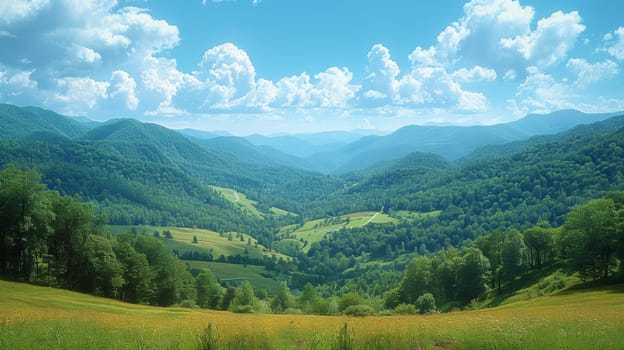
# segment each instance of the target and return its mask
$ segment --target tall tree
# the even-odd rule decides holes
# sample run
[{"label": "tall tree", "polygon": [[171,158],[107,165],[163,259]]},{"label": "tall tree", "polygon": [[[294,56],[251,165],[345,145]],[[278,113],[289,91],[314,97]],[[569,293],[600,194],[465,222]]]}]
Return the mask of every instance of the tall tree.
[{"label": "tall tree", "polygon": [[432,269],[431,260],[426,257],[420,256],[413,259],[407,267],[400,285],[400,293],[402,301],[408,303],[414,303],[418,297],[431,290],[431,271]]},{"label": "tall tree", "polygon": [[0,173],[0,220],[2,224],[0,228],[0,273],[6,272],[12,277],[26,281],[30,281],[37,258],[43,255],[46,250],[46,238],[50,229],[49,225],[53,217],[49,202],[44,191],[45,187],[41,182],[41,175],[34,170],[17,169],[14,165],[10,165]]},{"label": "tall tree", "polygon": [[204,308],[217,309],[223,297],[223,288],[219,285],[215,276],[209,269],[203,268],[196,278],[197,292],[197,303],[200,307]]},{"label": "tall tree", "polygon": [[610,198],[603,198],[589,201],[585,204],[573,208],[568,215],[563,230],[563,241],[570,249],[570,257],[574,265],[581,273],[584,278],[591,275],[594,280],[599,277],[608,278],[610,264],[614,264],[614,254],[620,238],[617,229],[617,214],[614,200]]},{"label": "tall tree", "polygon": [[526,266],[526,249],[522,235],[517,230],[513,229],[506,232],[502,247],[501,255],[502,267],[502,272],[505,279],[509,284],[510,289],[514,292],[514,282],[516,278],[525,272]]}]

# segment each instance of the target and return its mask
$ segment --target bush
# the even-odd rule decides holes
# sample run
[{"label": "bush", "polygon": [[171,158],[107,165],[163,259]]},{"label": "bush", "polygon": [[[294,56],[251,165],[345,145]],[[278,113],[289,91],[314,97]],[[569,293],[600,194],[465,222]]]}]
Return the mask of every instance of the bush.
[{"label": "bush", "polygon": [[403,303],[398,305],[394,308],[394,312],[397,314],[402,315],[411,315],[416,314],[417,311],[415,306],[412,304],[407,304]]},{"label": "bush", "polygon": [[430,293],[425,293],[417,299],[415,305],[418,309],[421,314],[425,314],[430,313],[436,310],[435,300],[434,296]]},{"label": "bush", "polygon": [[251,305],[239,305],[237,306],[233,306],[232,308],[232,312],[237,313],[254,313],[255,311],[253,306]]},{"label": "bush", "polygon": [[355,293],[349,293],[344,295],[340,298],[340,299],[338,303],[339,310],[342,311],[346,310],[347,308],[351,306],[364,304],[364,300],[359,294]]},{"label": "bush", "polygon": [[361,317],[367,316],[371,316],[375,314],[373,308],[367,305],[360,304],[358,305],[352,305],[348,307],[343,311],[345,315]]}]

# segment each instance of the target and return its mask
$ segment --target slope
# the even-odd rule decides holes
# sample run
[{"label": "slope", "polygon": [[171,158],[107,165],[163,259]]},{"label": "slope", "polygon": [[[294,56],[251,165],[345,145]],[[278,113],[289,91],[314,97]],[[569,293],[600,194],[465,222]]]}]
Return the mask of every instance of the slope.
[{"label": "slope", "polygon": [[[349,344],[355,348],[424,348],[447,349],[517,348],[528,349],[562,348],[577,349],[621,349],[624,329],[622,286],[569,292],[546,296],[489,309],[422,316],[392,316],[357,318],[342,316],[291,315],[243,315],[226,312],[181,308],[165,308],[128,304],[111,300],[57,289],[0,281],[0,347],[7,348],[41,349],[54,348],[61,344],[68,349],[103,348],[161,348],[194,349],[201,345],[200,336],[207,337],[216,348],[270,348],[274,349],[309,348],[336,348],[346,336]],[[259,328],[258,324],[268,325]]]},{"label": "slope", "polygon": [[87,128],[74,120],[51,111],[35,107],[21,107],[5,104],[0,104],[0,125],[2,125],[2,131],[0,134],[0,139],[10,140],[31,139],[52,140],[77,138],[86,132]]}]

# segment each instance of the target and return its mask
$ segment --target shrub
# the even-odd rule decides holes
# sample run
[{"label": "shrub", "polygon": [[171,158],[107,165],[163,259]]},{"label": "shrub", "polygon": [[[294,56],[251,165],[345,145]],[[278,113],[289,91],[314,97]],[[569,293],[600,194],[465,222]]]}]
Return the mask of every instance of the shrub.
[{"label": "shrub", "polygon": [[232,312],[237,313],[254,313],[255,311],[253,306],[251,305],[238,305],[232,307]]},{"label": "shrub", "polygon": [[415,305],[418,309],[421,314],[426,314],[432,312],[436,310],[435,300],[434,296],[430,293],[425,293],[417,299]]},{"label": "shrub", "polygon": [[403,303],[398,305],[394,308],[394,312],[397,314],[402,315],[411,315],[416,314],[417,311],[415,306],[412,304],[407,304]]},{"label": "shrub", "polygon": [[348,307],[343,311],[345,315],[361,317],[367,316],[371,316],[375,314],[373,308],[367,305],[360,304],[358,305],[352,305]]}]

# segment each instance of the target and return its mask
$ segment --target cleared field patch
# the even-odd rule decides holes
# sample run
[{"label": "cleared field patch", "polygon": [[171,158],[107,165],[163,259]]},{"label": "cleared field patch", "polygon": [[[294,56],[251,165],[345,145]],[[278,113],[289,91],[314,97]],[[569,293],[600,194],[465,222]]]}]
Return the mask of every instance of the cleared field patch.
[{"label": "cleared field patch", "polygon": [[305,223],[300,227],[297,225],[290,225],[282,228],[278,235],[285,238],[300,240],[308,241],[303,248],[306,253],[312,243],[321,241],[326,234],[334,233],[343,228],[359,228],[372,223],[376,224],[393,223],[398,222],[398,220],[380,212],[367,211],[365,212],[358,212],[340,216],[321,219],[312,220]]},{"label": "cleared field patch", "polygon": [[270,278],[271,274],[262,266],[248,265],[246,266],[242,265],[217,262],[188,261],[189,267],[193,270],[200,270],[203,268],[208,268],[219,278],[226,283],[239,286],[242,281],[247,280],[253,285],[255,289],[265,289],[271,292],[276,291],[279,286],[279,282],[277,280]]},{"label": "cleared field patch", "polygon": [[[250,258],[261,259],[265,256],[270,257],[275,254],[279,258],[289,259],[290,258],[280,253],[268,251],[264,246],[257,244],[253,237],[243,233],[237,233],[233,232],[222,234],[212,231],[204,229],[172,227],[142,226],[130,226],[108,225],[110,231],[115,234],[119,234],[127,232],[136,232],[139,234],[153,235],[154,231],[158,231],[162,237],[164,231],[170,231],[174,238],[158,238],[169,251],[177,251],[181,256],[185,253],[194,251],[202,253],[211,254],[215,260],[222,255],[226,257],[238,255],[247,256]],[[197,239],[197,243],[193,243],[195,236]]]},{"label": "cleared field patch", "polygon": [[[217,349],[245,348],[296,349],[322,349],[341,348],[364,349],[622,349],[624,344],[624,285],[613,286],[606,289],[568,292],[505,305],[497,308],[420,316],[379,316],[360,318],[337,316],[238,314],[220,311],[176,308],[165,308],[133,305],[56,289],[0,281],[0,348],[19,349],[38,349],[61,348],[73,349],[96,348],[116,349],[159,348],[198,349],[199,335],[209,336]],[[210,323],[211,331],[205,331]]]},{"label": "cleared field patch", "polygon": [[246,214],[258,217],[262,217],[262,214],[256,207],[257,202],[247,198],[248,197],[244,194],[236,191],[232,189],[215,186],[209,186],[218,192],[226,199],[230,201],[236,205]]}]

